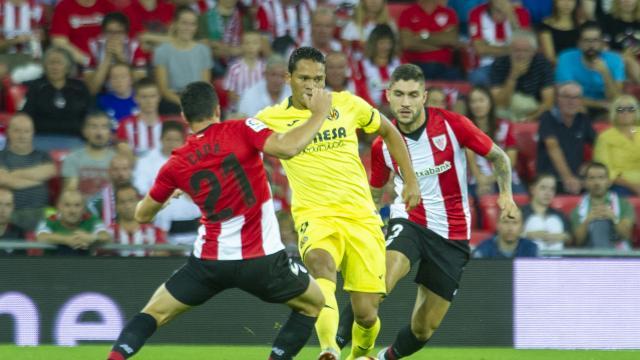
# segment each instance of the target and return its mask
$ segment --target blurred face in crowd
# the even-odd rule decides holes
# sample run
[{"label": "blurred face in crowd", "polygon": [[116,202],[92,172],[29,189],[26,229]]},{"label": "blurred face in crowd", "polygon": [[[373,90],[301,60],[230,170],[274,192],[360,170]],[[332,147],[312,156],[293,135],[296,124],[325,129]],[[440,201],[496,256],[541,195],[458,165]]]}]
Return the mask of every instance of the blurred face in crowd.
[{"label": "blurred face in crowd", "polygon": [[300,104],[306,104],[305,96],[310,96],[313,88],[325,88],[325,65],[321,63],[308,59],[301,59],[296,64],[293,73],[287,75],[292,92],[293,99]]},{"label": "blurred face in crowd", "polygon": [[327,85],[333,89],[341,89],[345,86],[347,82],[347,78],[348,64],[346,56],[342,53],[332,53],[326,56],[326,77]]},{"label": "blurred face in crowd", "polygon": [[522,214],[518,210],[513,218],[506,217],[503,219],[498,218],[497,230],[498,240],[506,245],[511,245],[515,244],[518,240],[522,231]]},{"label": "blurred face in crowd", "polygon": [[402,125],[409,127],[417,121],[419,121],[424,112],[424,108],[427,98],[427,94],[424,82],[420,82],[413,80],[399,80],[391,84],[386,93],[387,99],[389,103],[391,112],[397,121]]},{"label": "blurred face in crowd", "polygon": [[280,65],[272,65],[266,68],[265,72],[265,76],[268,92],[274,94],[281,92],[286,82],[286,69],[284,64]]},{"label": "blurred face in crowd", "polygon": [[132,177],[132,165],[131,161],[128,157],[120,155],[116,155],[112,160],[108,171],[110,179],[115,186],[130,182]]},{"label": "blurred face in crowd", "polygon": [[535,183],[531,185],[531,190],[532,202],[545,207],[549,207],[556,193],[556,179],[552,176],[544,176]]},{"label": "blurred face in crowd", "polygon": [[256,32],[248,32],[243,35],[242,40],[242,47],[243,55],[250,58],[255,58],[259,56],[261,47],[261,35]]},{"label": "blurred face in crowd", "polygon": [[489,114],[491,107],[491,100],[488,94],[483,91],[477,89],[472,91],[469,95],[469,110],[475,119],[481,118],[486,118]]},{"label": "blurred face in crowd", "polygon": [[76,225],[81,222],[84,211],[84,204],[81,193],[75,190],[67,190],[62,193],[58,202],[58,211],[62,222],[72,225]]},{"label": "blurred face in crowd", "polygon": [[103,34],[108,42],[113,41],[124,44],[128,36],[126,26],[116,21],[111,21],[104,25]]},{"label": "blurred face in crowd", "polygon": [[587,60],[592,60],[598,56],[599,56],[604,47],[604,43],[602,40],[602,34],[600,30],[596,29],[585,29],[581,34],[578,44],[578,46],[582,51]]},{"label": "blurred face in crowd", "polygon": [[335,26],[335,21],[333,13],[327,12],[321,12],[313,15],[312,22],[312,26],[311,35],[313,40],[314,46],[319,47],[324,47],[328,45],[333,37]]},{"label": "blurred face in crowd", "polygon": [[138,194],[136,190],[132,188],[124,188],[118,190],[116,196],[116,208],[117,216],[119,220],[128,221],[133,221],[135,212],[136,206],[139,200]]},{"label": "blurred face in crowd", "polygon": [[557,94],[557,102],[558,108],[560,112],[564,117],[573,118],[577,113],[581,111],[582,107],[582,91],[580,86],[576,84],[566,84],[559,86]]},{"label": "blurred face in crowd", "polygon": [[386,1],[382,0],[360,0],[364,2],[363,3],[365,9],[368,14],[378,14],[382,9]]},{"label": "blurred face in crowd", "polygon": [[11,218],[12,213],[14,208],[14,203],[13,194],[10,190],[6,189],[0,189],[0,224],[5,225],[9,223]]},{"label": "blurred face in crowd", "polygon": [[379,39],[376,45],[376,53],[379,55],[384,56],[388,56],[391,52],[393,49],[393,39],[392,39],[388,37],[384,37]]},{"label": "blurred face in crowd", "polygon": [[92,116],[87,119],[85,125],[83,129],[83,134],[88,143],[91,147],[96,149],[103,148],[109,145],[110,138],[111,132],[111,123],[108,117],[101,115]]},{"label": "blurred face in crowd", "polygon": [[20,151],[29,151],[32,149],[34,132],[33,122],[29,116],[24,114],[17,114],[11,120],[7,132],[8,140],[10,149]]},{"label": "blurred face in crowd", "polygon": [[628,126],[637,124],[638,116],[638,107],[637,103],[633,97],[626,95],[622,95],[616,102],[614,110],[614,114],[612,114],[612,119],[613,124],[617,126]]},{"label": "blurred face in crowd", "polygon": [[174,130],[170,130],[165,132],[161,139],[162,152],[167,155],[171,153],[175,149],[179,147],[183,144],[184,140],[184,136],[182,132]]},{"label": "blurred face in crowd", "polygon": [[445,109],[446,107],[446,96],[442,90],[438,89],[433,89],[428,91],[427,102],[427,106],[432,107],[436,107]]},{"label": "blurred face in crowd", "polygon": [[610,186],[610,182],[607,170],[603,168],[599,167],[592,167],[587,170],[585,176],[585,187],[588,193],[593,197],[599,198],[605,196]]},{"label": "blurred face in crowd", "polygon": [[556,0],[555,3],[557,13],[561,15],[571,15],[576,6],[577,2],[577,0]]},{"label": "blurred face in crowd", "polygon": [[174,24],[175,32],[175,36],[180,40],[184,41],[188,41],[192,40],[195,36],[197,28],[197,15],[190,11],[183,11],[176,20]]},{"label": "blurred face in crowd", "polygon": [[130,70],[127,66],[121,65],[117,65],[111,68],[109,76],[109,83],[112,89],[117,96],[125,98],[130,96],[132,89],[132,78]]},{"label": "blurred face in crowd", "polygon": [[135,95],[135,101],[141,113],[146,114],[154,114],[158,112],[160,101],[161,101],[159,89],[155,86],[148,86],[146,87],[142,87],[138,89]]},{"label": "blurred face in crowd", "polygon": [[65,55],[59,52],[55,51],[47,54],[49,55],[44,59],[44,68],[46,76],[50,81],[59,81],[65,79],[67,75],[70,65]]},{"label": "blurred face in crowd", "polygon": [[507,20],[507,12],[511,5],[509,0],[490,0],[489,3],[491,11],[491,15],[493,19],[496,23],[500,23]]},{"label": "blurred face in crowd", "polygon": [[217,6],[227,9],[231,9],[235,8],[238,2],[238,0],[219,0]]},{"label": "blurred face in crowd", "polygon": [[514,37],[510,46],[511,50],[511,57],[513,62],[523,62],[530,63],[536,52],[536,49],[532,42],[532,40],[524,36],[517,36],[519,37]]}]

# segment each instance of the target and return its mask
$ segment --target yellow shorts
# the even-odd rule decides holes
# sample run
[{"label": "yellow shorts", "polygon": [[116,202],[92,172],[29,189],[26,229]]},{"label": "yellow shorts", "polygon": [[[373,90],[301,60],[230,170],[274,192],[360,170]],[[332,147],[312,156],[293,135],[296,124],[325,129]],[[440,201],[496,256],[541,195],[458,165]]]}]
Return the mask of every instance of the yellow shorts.
[{"label": "yellow shorts", "polygon": [[342,272],[344,280],[344,290],[361,292],[386,294],[385,277],[386,268],[385,261],[385,239],[379,224],[371,222],[358,222],[343,218],[333,217],[329,218],[316,218],[301,222],[298,228],[299,242],[299,250],[303,260],[306,253],[313,249],[322,249],[328,252],[334,259],[337,269]]}]

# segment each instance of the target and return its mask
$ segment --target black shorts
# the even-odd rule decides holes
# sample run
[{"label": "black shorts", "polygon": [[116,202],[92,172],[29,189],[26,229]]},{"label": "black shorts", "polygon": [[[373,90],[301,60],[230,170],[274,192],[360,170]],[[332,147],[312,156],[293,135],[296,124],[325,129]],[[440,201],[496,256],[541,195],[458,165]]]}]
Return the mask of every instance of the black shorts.
[{"label": "black shorts", "polygon": [[430,230],[405,219],[391,219],[388,224],[387,237],[387,251],[392,250],[401,252],[410,260],[412,267],[419,259],[420,263],[416,276],[415,282],[422,285],[448,301],[452,300],[458,288],[464,268],[470,257],[469,240],[448,240]]},{"label": "black shorts", "polygon": [[247,292],[267,302],[276,303],[284,303],[304,293],[308,287],[310,279],[307,269],[300,263],[293,259],[289,258],[284,250],[267,256],[252,259],[240,260],[204,260],[191,256],[185,264],[173,274],[165,284],[168,291],[179,301],[187,305],[194,306],[202,304],[215,295],[224,290],[232,288],[237,288]]}]

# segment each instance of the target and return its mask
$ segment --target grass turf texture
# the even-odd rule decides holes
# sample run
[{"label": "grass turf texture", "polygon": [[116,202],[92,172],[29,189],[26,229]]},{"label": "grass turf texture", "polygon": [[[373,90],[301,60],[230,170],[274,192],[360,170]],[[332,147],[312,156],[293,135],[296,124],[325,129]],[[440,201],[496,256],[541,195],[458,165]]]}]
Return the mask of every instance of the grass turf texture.
[{"label": "grass turf texture", "polygon": [[[640,351],[603,351],[581,350],[518,350],[503,348],[428,348],[428,347],[408,359],[419,360],[534,360],[560,359],[565,360],[633,360],[640,359]],[[145,347],[132,359],[139,360],[211,359],[220,360],[253,359],[263,360],[267,358],[269,353],[269,347],[243,346],[190,346],[168,345],[150,345]],[[99,359],[105,359],[110,347],[109,345],[88,345],[76,347],[57,347],[53,346],[21,347],[5,345],[0,345],[0,359],[40,360]],[[310,347],[304,349],[296,359],[303,360],[315,360],[320,350],[315,347]],[[347,355],[345,350],[343,357]]]}]

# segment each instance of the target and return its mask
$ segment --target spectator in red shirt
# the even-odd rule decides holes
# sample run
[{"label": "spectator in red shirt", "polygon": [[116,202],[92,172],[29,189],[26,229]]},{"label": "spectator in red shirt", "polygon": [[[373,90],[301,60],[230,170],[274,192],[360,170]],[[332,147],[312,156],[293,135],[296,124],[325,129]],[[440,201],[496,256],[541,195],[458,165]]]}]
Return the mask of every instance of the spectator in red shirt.
[{"label": "spectator in red shirt", "polygon": [[343,43],[343,47],[352,54],[356,53],[364,52],[367,40],[375,27],[382,25],[387,25],[396,30],[394,20],[390,18],[386,0],[360,0],[356,6],[354,12],[353,17],[344,27],[341,32],[341,38]]},{"label": "spectator in red shirt", "polygon": [[469,74],[469,80],[474,84],[489,86],[490,81],[489,74],[491,65],[496,57],[509,55],[509,45],[512,32],[519,28],[529,28],[531,23],[529,12],[524,7],[512,4],[510,0],[491,0],[486,3],[478,6],[471,11],[469,18],[469,31],[473,47],[480,58],[478,68]]},{"label": "spectator in red shirt", "polygon": [[75,62],[85,66],[89,65],[91,60],[89,46],[89,40],[100,35],[103,18],[106,14],[115,11],[115,7],[107,0],[63,0],[55,6],[50,34],[52,38],[52,44],[63,48],[70,52]]},{"label": "spectator in red shirt", "polygon": [[454,10],[441,5],[441,0],[418,0],[418,2],[410,6],[401,13],[398,22],[400,33],[401,47],[403,51],[403,60],[420,66],[426,78],[431,79],[457,80],[462,78],[460,71],[453,66],[453,48],[458,45],[458,19]]},{"label": "spectator in red shirt", "polygon": [[123,10],[123,11],[130,21],[130,25],[129,34],[131,38],[137,38],[143,45],[148,52],[155,44],[168,40],[167,34],[172,21],[172,18],[176,7],[170,2],[163,0],[133,0],[130,5]]}]

